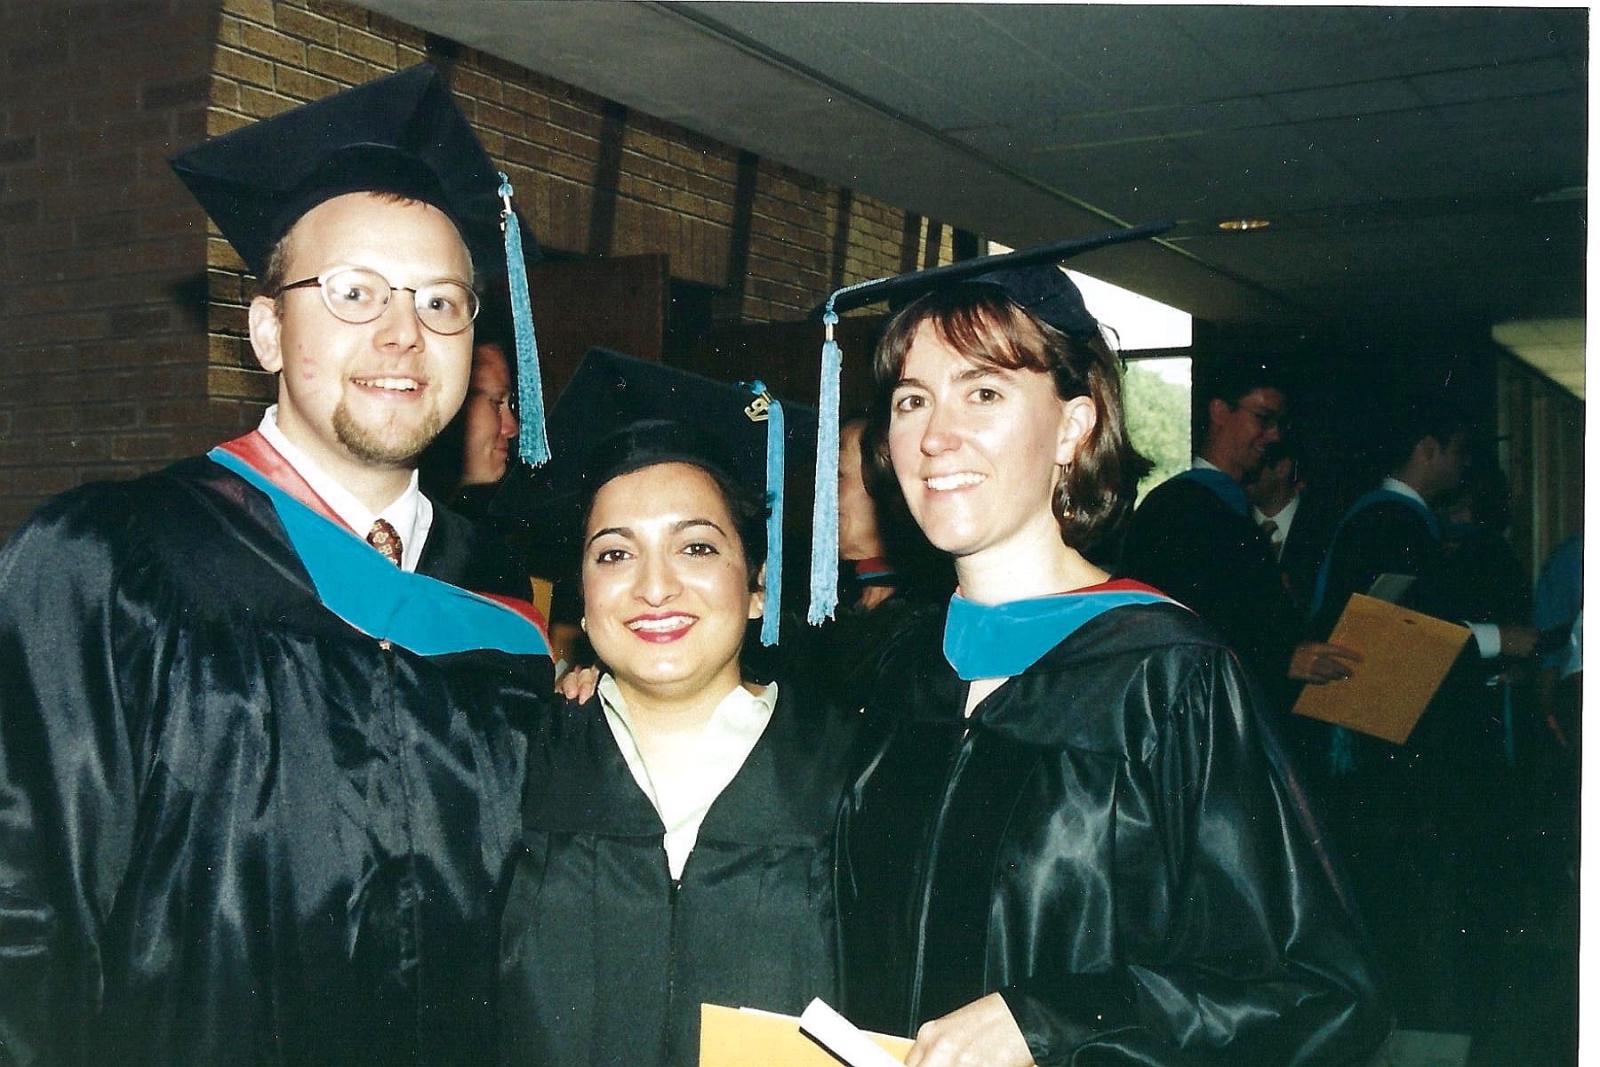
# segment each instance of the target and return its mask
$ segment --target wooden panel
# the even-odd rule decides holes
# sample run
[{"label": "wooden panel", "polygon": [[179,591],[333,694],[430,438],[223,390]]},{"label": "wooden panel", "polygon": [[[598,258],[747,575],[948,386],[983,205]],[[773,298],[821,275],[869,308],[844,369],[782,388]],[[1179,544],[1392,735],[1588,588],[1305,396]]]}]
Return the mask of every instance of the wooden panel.
[{"label": "wooden panel", "polygon": [[661,253],[633,256],[545,263],[530,268],[529,277],[546,406],[552,404],[574,372],[584,353],[592,346],[605,346],[640,358],[659,361],[662,357],[669,283],[669,258]]},{"label": "wooden panel", "polygon": [[[724,380],[762,380],[779,398],[812,406],[817,404],[823,329],[819,321],[807,320],[790,322],[747,324],[724,323],[714,326],[699,343],[669,363],[706,376]],[[847,413],[867,408],[873,393],[871,366],[873,349],[886,320],[886,316],[853,316],[842,319],[835,332],[843,353],[844,371],[841,384],[841,411]]]}]

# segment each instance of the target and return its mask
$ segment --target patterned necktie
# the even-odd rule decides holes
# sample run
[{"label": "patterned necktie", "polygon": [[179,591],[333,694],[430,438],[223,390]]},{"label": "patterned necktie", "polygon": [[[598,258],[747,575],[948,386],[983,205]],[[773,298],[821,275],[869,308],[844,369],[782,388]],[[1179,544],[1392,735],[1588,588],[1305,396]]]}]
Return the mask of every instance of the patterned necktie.
[{"label": "patterned necktie", "polygon": [[366,541],[398,567],[401,566],[402,554],[402,542],[394,526],[383,518],[377,518],[366,536]]},{"label": "patterned necktie", "polygon": [[1259,522],[1259,527],[1268,541],[1270,551],[1275,559],[1279,557],[1282,547],[1281,543],[1274,542],[1273,538],[1278,529],[1278,525],[1273,519],[1267,518]]}]

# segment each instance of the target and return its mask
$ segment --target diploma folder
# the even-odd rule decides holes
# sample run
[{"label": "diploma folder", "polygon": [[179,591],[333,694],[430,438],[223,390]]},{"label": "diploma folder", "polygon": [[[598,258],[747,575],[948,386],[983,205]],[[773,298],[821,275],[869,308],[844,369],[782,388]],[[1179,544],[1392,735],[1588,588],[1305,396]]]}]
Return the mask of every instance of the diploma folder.
[{"label": "diploma folder", "polygon": [[[699,1067],[836,1067],[845,1062],[800,1030],[799,1017],[757,1010],[702,1004]],[[899,1037],[868,1033],[867,1037],[897,1063],[902,1063],[913,1042]]]},{"label": "diploma folder", "polygon": [[1306,685],[1293,709],[1294,713],[1352,729],[1402,746],[1470,636],[1470,629],[1368,596],[1353,594],[1328,641],[1356,650],[1363,657],[1348,679],[1321,685]]}]

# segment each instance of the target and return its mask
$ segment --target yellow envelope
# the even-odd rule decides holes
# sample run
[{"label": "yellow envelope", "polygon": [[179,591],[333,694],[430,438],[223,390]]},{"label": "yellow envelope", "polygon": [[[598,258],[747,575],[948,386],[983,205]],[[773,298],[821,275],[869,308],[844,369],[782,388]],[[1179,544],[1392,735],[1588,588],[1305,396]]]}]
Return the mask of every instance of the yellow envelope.
[{"label": "yellow envelope", "polygon": [[[798,1017],[703,1003],[699,1067],[839,1067],[839,1060],[800,1031]],[[871,1033],[872,1040],[902,1063],[912,1044],[909,1039]]]},{"label": "yellow envelope", "polygon": [[1294,706],[1294,713],[1343,726],[1403,746],[1470,635],[1469,629],[1362,594],[1352,596],[1329,640],[1359,652],[1363,658],[1346,680],[1320,685],[1307,685]]}]

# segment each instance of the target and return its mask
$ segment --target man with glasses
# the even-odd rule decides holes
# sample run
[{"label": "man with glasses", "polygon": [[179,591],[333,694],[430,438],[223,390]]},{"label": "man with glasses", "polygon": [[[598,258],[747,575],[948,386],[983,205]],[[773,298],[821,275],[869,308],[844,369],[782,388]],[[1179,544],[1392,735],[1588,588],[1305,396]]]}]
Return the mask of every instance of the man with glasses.
[{"label": "man with glasses", "polygon": [[1337,645],[1300,640],[1305,625],[1284,583],[1267,535],[1252,518],[1244,486],[1259,469],[1269,446],[1280,440],[1287,409],[1286,395],[1274,372],[1259,364],[1233,360],[1213,368],[1197,385],[1208,422],[1192,467],[1153,489],[1132,516],[1123,546],[1119,573],[1151,584],[1189,607],[1214,626],[1276,703],[1285,703],[1293,682],[1322,684],[1345,678],[1355,669],[1355,654]]},{"label": "man with glasses", "polygon": [[498,893],[516,845],[525,748],[517,727],[551,686],[548,646],[537,622],[517,606],[458,587],[472,549],[470,525],[418,492],[415,459],[458,409],[469,384],[478,273],[493,270],[501,245],[502,183],[435,71],[422,66],[242,129],[180,155],[173,166],[263,284],[249,307],[250,341],[261,366],[277,375],[277,399],[254,432],[136,481],[85,486],[46,504],[0,552],[0,1062],[67,1064],[469,1064],[493,1060]]}]

